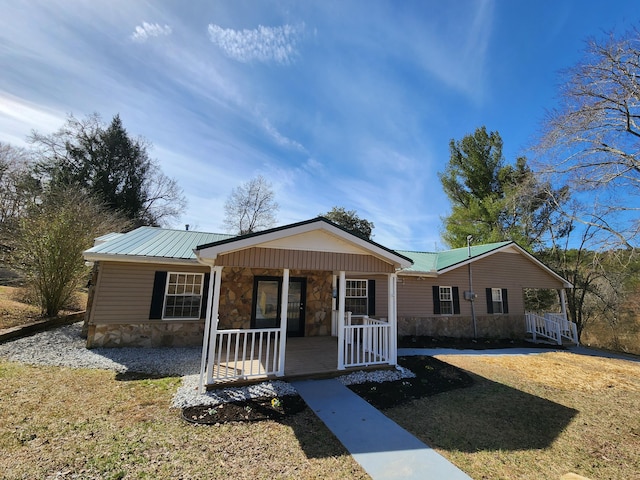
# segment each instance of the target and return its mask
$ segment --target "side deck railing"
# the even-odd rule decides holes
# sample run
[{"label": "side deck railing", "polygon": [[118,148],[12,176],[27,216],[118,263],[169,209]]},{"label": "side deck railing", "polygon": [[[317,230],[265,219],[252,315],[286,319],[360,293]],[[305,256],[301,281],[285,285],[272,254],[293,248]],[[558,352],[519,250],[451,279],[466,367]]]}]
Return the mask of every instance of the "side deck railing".
[{"label": "side deck railing", "polygon": [[267,328],[263,329],[238,329],[218,330],[215,334],[212,357],[207,360],[207,384],[236,380],[242,380],[273,375],[281,374],[280,336],[281,332],[279,328]]},{"label": "side deck railing", "polygon": [[546,340],[550,340],[561,346],[564,338],[578,345],[579,343],[576,324],[568,320],[564,314],[560,313],[546,313],[542,316],[534,313],[525,313],[527,333],[531,334],[534,342],[540,337]]},{"label": "side deck railing", "polygon": [[386,320],[372,318],[367,316],[353,316],[350,311],[345,313],[343,358],[338,358],[338,369],[350,367],[377,365],[390,363],[392,357],[391,326]]}]

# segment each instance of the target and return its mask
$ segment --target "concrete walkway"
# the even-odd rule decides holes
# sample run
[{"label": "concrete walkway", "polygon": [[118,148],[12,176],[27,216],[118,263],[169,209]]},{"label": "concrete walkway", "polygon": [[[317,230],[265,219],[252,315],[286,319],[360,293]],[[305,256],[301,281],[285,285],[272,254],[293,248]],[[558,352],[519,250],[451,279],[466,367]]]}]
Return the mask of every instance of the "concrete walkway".
[{"label": "concrete walkway", "polygon": [[291,382],[294,387],[309,406],[334,434],[362,467],[375,480],[398,479],[435,480],[445,479],[449,480],[467,479],[471,478],[432,449],[395,423],[335,379],[311,380]]}]

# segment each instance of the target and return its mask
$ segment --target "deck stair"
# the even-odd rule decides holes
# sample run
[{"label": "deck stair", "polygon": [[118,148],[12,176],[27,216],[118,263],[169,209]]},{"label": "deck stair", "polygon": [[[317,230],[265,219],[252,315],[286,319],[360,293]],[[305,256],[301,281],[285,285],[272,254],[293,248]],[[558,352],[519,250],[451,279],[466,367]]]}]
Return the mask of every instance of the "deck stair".
[{"label": "deck stair", "polygon": [[559,345],[566,343],[579,345],[579,341],[577,331],[577,327],[575,323],[568,320],[564,314],[560,313],[546,313],[542,315],[534,313],[526,313],[525,316],[527,333],[531,335],[533,343],[551,343]]}]

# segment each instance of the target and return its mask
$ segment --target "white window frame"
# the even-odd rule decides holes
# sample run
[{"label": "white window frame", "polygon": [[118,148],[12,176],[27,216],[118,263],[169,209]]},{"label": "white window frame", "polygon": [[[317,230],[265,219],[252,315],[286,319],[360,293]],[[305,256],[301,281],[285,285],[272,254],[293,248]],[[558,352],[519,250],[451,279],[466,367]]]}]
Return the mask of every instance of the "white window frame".
[{"label": "white window frame", "polygon": [[[168,321],[199,320],[201,315],[202,299],[204,294],[203,290],[204,286],[204,273],[184,272],[168,272],[166,281],[162,313],[162,319]],[[167,302],[169,297],[185,297],[188,296],[199,296],[198,309],[197,316],[166,316]],[[196,295],[193,291],[180,293],[181,294],[173,293],[169,293],[170,284],[172,284],[171,279],[172,275],[178,275],[177,280],[182,276],[194,276],[194,283],[184,284],[196,286],[195,278],[200,277],[199,287],[200,293]]]},{"label": "white window frame", "polygon": [[[454,315],[454,309],[453,286],[439,286],[439,297],[438,299],[440,303],[440,315]],[[443,297],[443,293],[448,292],[448,297],[450,298]],[[450,311],[445,312],[445,308],[442,307],[448,305],[447,309]]]},{"label": "white window frame", "polygon": [[[365,299],[365,313],[359,313],[351,312],[355,315],[368,315],[368,306],[369,308],[368,299],[368,293],[369,295],[368,286],[368,279],[346,279],[345,292],[345,311],[349,311],[349,308],[347,306],[347,299]],[[364,295],[348,295],[349,289],[349,282],[363,282],[364,286]],[[362,293],[362,286],[356,287],[351,286],[351,289],[357,290]]]},{"label": "white window frame", "polygon": [[494,314],[504,314],[504,300],[502,294],[502,288],[491,288],[492,298],[492,306]]}]

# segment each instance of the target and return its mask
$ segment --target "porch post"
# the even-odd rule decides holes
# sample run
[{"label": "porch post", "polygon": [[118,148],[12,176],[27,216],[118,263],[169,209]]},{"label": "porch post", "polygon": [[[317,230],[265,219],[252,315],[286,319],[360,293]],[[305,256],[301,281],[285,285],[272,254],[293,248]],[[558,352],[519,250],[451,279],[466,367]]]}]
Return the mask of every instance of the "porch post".
[{"label": "porch post", "polygon": [[567,314],[566,303],[566,292],[564,288],[563,288],[559,290],[560,296],[561,312],[564,316],[564,320],[568,320]]},{"label": "porch post", "polygon": [[279,369],[275,376],[284,376],[285,368],[286,344],[287,325],[288,307],[289,277],[289,269],[284,268],[283,271],[282,292],[281,301],[281,309],[280,320],[281,318],[280,333],[279,358]]},{"label": "porch post", "polygon": [[215,344],[218,320],[222,266],[215,266],[211,265],[211,270],[209,286],[207,294],[207,312],[206,312],[200,375],[199,386],[199,393],[204,393],[205,387],[205,373],[206,375],[206,384],[211,383],[213,378],[213,365],[215,349]]},{"label": "porch post", "polygon": [[339,286],[338,299],[339,297],[337,326],[338,330],[338,370],[344,370],[345,368],[344,361],[345,355],[344,349],[345,335],[345,331],[344,327],[345,323],[345,307],[346,285],[346,278],[345,271],[339,271]]},{"label": "porch post", "polygon": [[337,329],[336,306],[337,296],[337,277],[334,273],[332,276],[332,289],[331,312],[332,316],[331,327],[331,336],[338,336]]},{"label": "porch post", "polygon": [[389,337],[389,364],[397,365],[397,273],[388,274],[388,307]]}]

